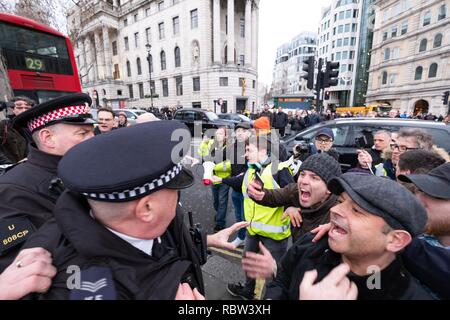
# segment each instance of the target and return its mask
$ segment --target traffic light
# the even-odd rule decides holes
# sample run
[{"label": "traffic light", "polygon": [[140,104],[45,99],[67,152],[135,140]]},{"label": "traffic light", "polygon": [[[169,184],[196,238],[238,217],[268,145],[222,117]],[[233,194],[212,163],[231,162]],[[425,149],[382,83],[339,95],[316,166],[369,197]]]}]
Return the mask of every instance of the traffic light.
[{"label": "traffic light", "polygon": [[307,80],[307,88],[311,90],[314,86],[314,57],[312,56],[307,59],[304,61],[303,70],[303,71],[307,73],[307,74],[303,76],[301,77]]},{"label": "traffic light", "polygon": [[330,91],[325,91],[324,98],[324,100],[329,100],[330,98]]},{"label": "traffic light", "polygon": [[338,84],[338,80],[340,63],[338,62],[327,62],[326,66],[326,70],[324,76],[323,88],[327,88],[333,86],[337,86]]},{"label": "traffic light", "polygon": [[445,91],[442,97],[443,105],[448,105],[449,101],[449,99],[450,91]]}]

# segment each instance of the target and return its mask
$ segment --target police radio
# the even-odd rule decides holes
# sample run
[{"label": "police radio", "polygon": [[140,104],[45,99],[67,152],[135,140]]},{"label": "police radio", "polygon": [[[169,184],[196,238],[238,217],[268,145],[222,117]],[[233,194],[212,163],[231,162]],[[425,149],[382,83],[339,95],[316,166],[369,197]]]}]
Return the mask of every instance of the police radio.
[{"label": "police radio", "polygon": [[193,223],[193,219],[192,212],[188,212],[189,221],[190,225],[189,231],[195,247],[196,247],[199,254],[200,260],[200,265],[204,265],[207,261],[208,250],[207,249],[207,236],[201,224],[195,224]]}]

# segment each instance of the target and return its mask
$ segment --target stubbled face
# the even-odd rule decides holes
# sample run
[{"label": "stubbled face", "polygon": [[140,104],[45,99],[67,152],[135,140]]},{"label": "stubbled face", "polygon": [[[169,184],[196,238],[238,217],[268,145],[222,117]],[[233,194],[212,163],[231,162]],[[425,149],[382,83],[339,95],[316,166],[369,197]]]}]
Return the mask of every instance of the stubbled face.
[{"label": "stubbled face", "polygon": [[17,116],[26,111],[30,109],[33,106],[29,105],[26,101],[20,100],[18,100],[14,102],[14,107],[12,110],[12,111],[16,117]]},{"label": "stubbled face", "polygon": [[98,114],[98,127],[101,133],[102,132],[103,133],[111,131],[114,126],[114,117],[112,113],[105,111],[100,111]]},{"label": "stubbled face", "polygon": [[348,257],[362,257],[366,258],[373,257],[379,257],[385,253],[387,244],[386,224],[382,218],[371,214],[360,207],[354,202],[346,192],[339,195],[338,204],[330,209],[330,216],[331,228],[329,232],[329,244],[331,249]]},{"label": "stubbled face", "polygon": [[315,205],[323,202],[329,198],[330,192],[328,191],[326,183],[317,175],[313,171],[305,170],[300,172],[299,178],[297,183],[299,191],[299,199],[301,206],[305,208],[309,208]]},{"label": "stubbled face", "polygon": [[374,139],[374,144],[375,150],[380,151],[382,151],[390,146],[390,137],[384,134],[375,134]]},{"label": "stubbled face", "polygon": [[449,214],[450,210],[450,200],[442,199],[435,198],[428,195],[420,190],[416,188],[415,190],[415,194],[427,211],[428,221],[425,229],[425,233],[436,236],[450,236],[450,218]]},{"label": "stubbled face", "polygon": [[80,125],[62,124],[58,124],[58,128],[56,130],[52,130],[53,134],[53,138],[55,142],[55,154],[59,155],[63,155],[69,150],[76,145],[94,136],[94,129],[93,125]]}]

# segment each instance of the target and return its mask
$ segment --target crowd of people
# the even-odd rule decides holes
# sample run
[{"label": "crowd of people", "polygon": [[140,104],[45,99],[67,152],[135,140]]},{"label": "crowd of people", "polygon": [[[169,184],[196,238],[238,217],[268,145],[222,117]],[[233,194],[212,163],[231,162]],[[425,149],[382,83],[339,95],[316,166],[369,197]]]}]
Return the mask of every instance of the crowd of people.
[{"label": "crowd of people", "polygon": [[[207,246],[232,250],[243,245],[242,267],[246,275],[245,283],[229,283],[226,288],[231,295],[248,300],[255,299],[255,280],[266,279],[264,299],[450,299],[450,156],[434,144],[432,136],[424,130],[403,128],[397,132],[379,131],[374,134],[374,147],[358,150],[357,165],[343,174],[338,152],[332,147],[335,137],[331,129],[318,130],[311,147],[295,146],[291,157],[279,141],[287,124],[296,132],[334,115],[300,111],[290,117],[280,108],[273,114],[267,107],[253,124],[241,123],[232,130],[223,126],[211,134],[205,134],[196,154],[191,154],[191,137],[185,125],[177,121],[164,121],[148,114],[139,117],[136,125],[130,126],[124,114],[120,114],[115,125],[114,114],[109,108],[99,109],[97,125],[90,114],[91,98],[84,94],[70,94],[38,105],[23,99],[13,107],[12,116],[2,125],[10,149],[1,146],[6,165],[0,179],[0,231],[3,239],[0,251],[0,299],[161,299],[202,300],[206,296],[201,267],[207,260]],[[215,220],[214,233],[207,234],[200,228],[187,229],[179,205],[180,191],[193,186],[194,176],[184,164],[186,156],[211,170],[211,189]],[[230,187],[236,222],[230,226],[225,225]],[[71,281],[74,271],[79,281]]]}]

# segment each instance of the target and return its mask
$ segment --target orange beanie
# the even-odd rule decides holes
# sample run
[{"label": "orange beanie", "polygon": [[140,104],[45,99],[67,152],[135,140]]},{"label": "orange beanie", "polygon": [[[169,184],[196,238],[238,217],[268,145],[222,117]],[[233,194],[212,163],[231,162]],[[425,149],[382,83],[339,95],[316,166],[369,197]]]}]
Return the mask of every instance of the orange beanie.
[{"label": "orange beanie", "polygon": [[270,122],[269,118],[267,117],[262,117],[254,121],[253,127],[258,130],[269,130],[271,129]]}]

